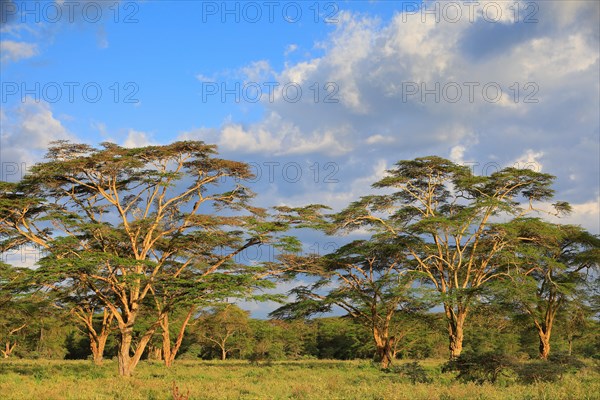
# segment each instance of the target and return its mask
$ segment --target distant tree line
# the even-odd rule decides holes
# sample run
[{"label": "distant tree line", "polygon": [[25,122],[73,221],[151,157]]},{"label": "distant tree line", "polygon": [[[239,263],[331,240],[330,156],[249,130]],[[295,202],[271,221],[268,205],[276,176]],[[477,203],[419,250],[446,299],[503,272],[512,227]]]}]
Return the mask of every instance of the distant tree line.
[{"label": "distant tree line", "polygon": [[[51,145],[45,161],[35,165],[20,182],[0,182],[0,252],[6,252],[33,245],[45,250],[35,269],[0,264],[0,340],[3,356],[90,358],[99,365],[106,356],[117,357],[120,375],[130,376],[141,358],[155,358],[170,366],[178,358],[246,358],[252,360],[296,358],[375,358],[384,369],[397,358],[442,357],[441,336],[445,331],[446,355],[457,360],[465,348],[472,352],[497,351],[531,355],[532,341],[537,343],[537,356],[547,360],[552,348],[586,356],[598,355],[600,239],[578,226],[550,223],[543,217],[570,213],[569,203],[553,200],[553,176],[527,169],[506,168],[487,176],[477,176],[468,168],[436,156],[399,161],[383,179],[373,184],[374,193],[358,199],[337,213],[322,205],[261,209],[250,204],[254,194],[244,183],[252,179],[249,164],[218,158],[215,146],[193,141],[131,149],[104,142],[99,148],[61,141]],[[291,289],[291,302],[283,303],[269,321],[254,320],[232,303],[234,299],[283,301],[283,295],[266,295],[262,289],[272,289],[281,281],[310,282]],[[361,236],[327,255],[303,254],[301,242],[293,235],[296,229],[313,229],[334,236],[357,232]],[[244,264],[236,255],[263,244],[279,249],[276,259]],[[334,310],[344,310],[346,317],[312,318]]]},{"label": "distant tree line", "polygon": [[[324,317],[286,321],[275,319],[264,320],[251,318],[247,312],[232,304],[208,310],[194,319],[188,328],[177,358],[184,360],[210,360],[233,359],[263,362],[282,360],[323,359],[336,359],[340,360],[363,359],[373,360],[377,355],[377,349],[370,330],[350,317]],[[93,359],[89,336],[61,311],[53,307],[44,309],[37,307],[30,324],[10,336],[11,343],[16,344],[10,357],[54,359]],[[509,354],[521,359],[538,358],[538,338],[526,318],[505,314],[502,322],[498,323],[498,310],[485,305],[474,310],[466,327],[469,333],[465,338],[464,349],[469,354]],[[395,359],[447,358],[448,349],[444,331],[444,315],[440,313],[426,313],[418,316],[407,317],[401,322],[406,330],[397,333],[400,339],[393,351]],[[567,313],[557,321],[552,342],[554,353],[586,358],[597,357],[600,353],[600,328],[596,320],[589,318],[581,321],[576,313]],[[164,363],[161,335],[159,331],[151,338],[142,358]],[[116,358],[118,353],[118,337],[113,333],[108,336],[103,356],[108,359]],[[134,331],[134,343],[143,332]]]}]

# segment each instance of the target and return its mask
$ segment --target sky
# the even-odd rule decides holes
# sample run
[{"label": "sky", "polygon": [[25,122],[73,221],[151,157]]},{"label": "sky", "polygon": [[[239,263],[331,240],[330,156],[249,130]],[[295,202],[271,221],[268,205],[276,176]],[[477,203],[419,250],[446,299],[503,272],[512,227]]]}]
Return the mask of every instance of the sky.
[{"label": "sky", "polygon": [[[251,185],[257,193],[256,206],[326,204],[337,210],[373,190],[369,187],[398,161],[435,154],[472,167],[476,174],[486,175],[506,166],[530,168],[556,176],[556,199],[571,202],[574,212],[559,222],[580,224],[597,235],[600,231],[600,3],[596,1],[312,1],[76,1],[58,0],[34,1],[0,0],[0,180],[15,180],[42,157],[50,141],[63,139],[94,144],[109,141],[128,146],[169,143],[178,140],[200,140],[218,145],[221,157],[250,162],[257,177]],[[306,245],[321,253],[335,245],[335,239],[318,237]],[[265,312],[264,305],[255,305],[255,313]]]}]

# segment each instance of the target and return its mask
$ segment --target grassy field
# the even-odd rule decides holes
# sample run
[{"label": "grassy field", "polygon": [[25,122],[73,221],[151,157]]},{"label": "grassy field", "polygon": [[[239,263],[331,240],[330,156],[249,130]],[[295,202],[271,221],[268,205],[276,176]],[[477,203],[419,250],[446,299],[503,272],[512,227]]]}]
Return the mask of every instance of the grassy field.
[{"label": "grassy field", "polygon": [[190,399],[388,399],[546,399],[600,399],[600,375],[591,368],[583,369],[575,375],[565,375],[561,381],[553,383],[536,383],[529,385],[505,382],[493,385],[455,382],[453,373],[441,373],[440,367],[443,361],[427,360],[422,363],[433,381],[429,383],[413,383],[398,373],[382,372],[367,361],[301,361],[277,362],[261,365],[253,365],[245,361],[208,362],[194,361],[178,361],[171,370],[158,363],[142,362],[138,367],[133,378],[124,379],[116,376],[116,364],[108,360],[103,367],[93,367],[88,361],[10,360],[0,362],[0,396],[4,399],[99,399],[158,399],[171,400],[173,381],[184,394],[189,390]]}]

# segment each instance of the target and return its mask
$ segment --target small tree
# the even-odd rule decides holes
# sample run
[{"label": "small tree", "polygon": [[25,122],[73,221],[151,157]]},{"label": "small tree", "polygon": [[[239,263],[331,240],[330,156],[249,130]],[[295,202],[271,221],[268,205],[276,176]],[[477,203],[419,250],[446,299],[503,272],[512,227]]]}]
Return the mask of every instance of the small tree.
[{"label": "small tree", "polygon": [[541,359],[547,359],[550,353],[550,343],[552,332],[558,313],[569,302],[581,303],[581,308],[585,307],[588,271],[592,269],[597,269],[600,264],[600,239],[577,226],[555,224],[532,218],[515,220],[510,224],[519,242],[510,250],[514,255],[513,263],[518,267],[518,274],[514,274],[512,281],[507,281],[508,286],[503,285],[498,297],[529,316],[535,327],[539,338],[539,354]]},{"label": "small tree", "polygon": [[3,358],[9,358],[13,353],[18,343],[19,336],[23,331],[31,322],[30,318],[35,312],[35,305],[34,298],[27,295],[22,283],[28,274],[27,270],[20,268],[15,268],[5,263],[0,261],[0,348]]},{"label": "small tree", "polygon": [[370,329],[377,349],[377,358],[383,368],[387,368],[395,357],[397,347],[396,336],[392,336],[392,323],[394,315],[400,310],[413,311],[424,305],[415,297],[411,295],[412,277],[407,275],[404,256],[393,243],[387,240],[376,238],[370,241],[362,240],[353,242],[328,255],[316,260],[304,260],[301,271],[320,278],[313,285],[296,287],[290,292],[299,299],[274,311],[271,315],[287,318],[294,318],[331,311],[334,306],[342,308],[352,317]]},{"label": "small tree", "polygon": [[229,354],[235,351],[242,352],[248,345],[250,336],[249,313],[232,304],[225,305],[214,307],[212,312],[205,314],[198,319],[200,326],[200,337],[206,342],[211,343],[218,348],[220,359],[225,360]]}]

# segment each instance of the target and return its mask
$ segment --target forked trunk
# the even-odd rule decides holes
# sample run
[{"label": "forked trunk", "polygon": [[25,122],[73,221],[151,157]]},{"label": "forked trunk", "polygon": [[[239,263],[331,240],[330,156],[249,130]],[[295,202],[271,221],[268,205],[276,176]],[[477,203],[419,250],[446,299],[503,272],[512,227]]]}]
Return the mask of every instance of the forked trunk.
[{"label": "forked trunk", "polygon": [[[19,327],[11,330],[8,333],[9,338],[6,340],[4,349],[0,350],[3,354],[4,359],[5,358],[9,358],[17,345],[17,340],[15,339],[11,346],[10,337],[10,336],[16,333],[27,326],[27,322]],[[39,343],[41,343],[41,339],[40,337],[40,341]],[[39,344],[38,345],[39,348]]]},{"label": "forked trunk", "polygon": [[72,310],[73,315],[81,322],[85,324],[90,342],[90,347],[92,354],[94,365],[102,365],[104,352],[107,340],[110,334],[112,322],[114,318],[114,313],[107,308],[105,308],[103,312],[103,317],[99,332],[94,326],[94,319],[95,311],[87,308],[78,307]]},{"label": "forked trunk", "polygon": [[133,355],[131,354],[132,350],[133,328],[128,326],[120,330],[121,339],[117,355],[119,367],[119,375],[127,377],[131,376],[133,371],[139,362],[143,353],[155,330],[155,328],[151,328],[143,335],[138,344]]},{"label": "forked trunk", "polygon": [[171,341],[169,329],[169,323],[168,314],[165,314],[160,323],[162,331],[163,343],[163,354],[165,365],[168,367],[172,366],[175,358],[181,346],[185,332],[187,326],[191,318],[196,307],[191,307],[188,312],[183,322],[179,332],[176,340],[173,346],[171,346]]},{"label": "forked trunk", "polygon": [[95,336],[90,333],[89,335],[90,339],[90,345],[92,353],[94,366],[95,365],[99,366],[103,364],[103,357],[107,339],[109,335],[109,331],[98,336]]},{"label": "forked trunk", "polygon": [[5,349],[1,350],[3,354],[3,358],[5,358],[5,359],[10,357],[13,351],[17,344],[17,342],[15,341],[11,344],[9,340],[7,340],[7,341],[5,344]]},{"label": "forked trunk", "polygon": [[548,357],[550,353],[550,334],[548,333],[544,333],[542,330],[538,331],[539,341],[539,357],[544,360],[548,359]]},{"label": "forked trunk", "polygon": [[539,342],[539,357],[544,360],[548,359],[550,352],[550,345],[551,335],[553,323],[553,315],[547,314],[544,322],[540,323],[536,320],[533,320],[538,332]]},{"label": "forked trunk", "polygon": [[394,351],[394,345],[395,337],[388,337],[388,333],[387,329],[382,331],[376,328],[375,328],[373,332],[376,345],[377,353],[377,359],[380,363],[382,369],[388,368],[393,361],[395,356]]}]

